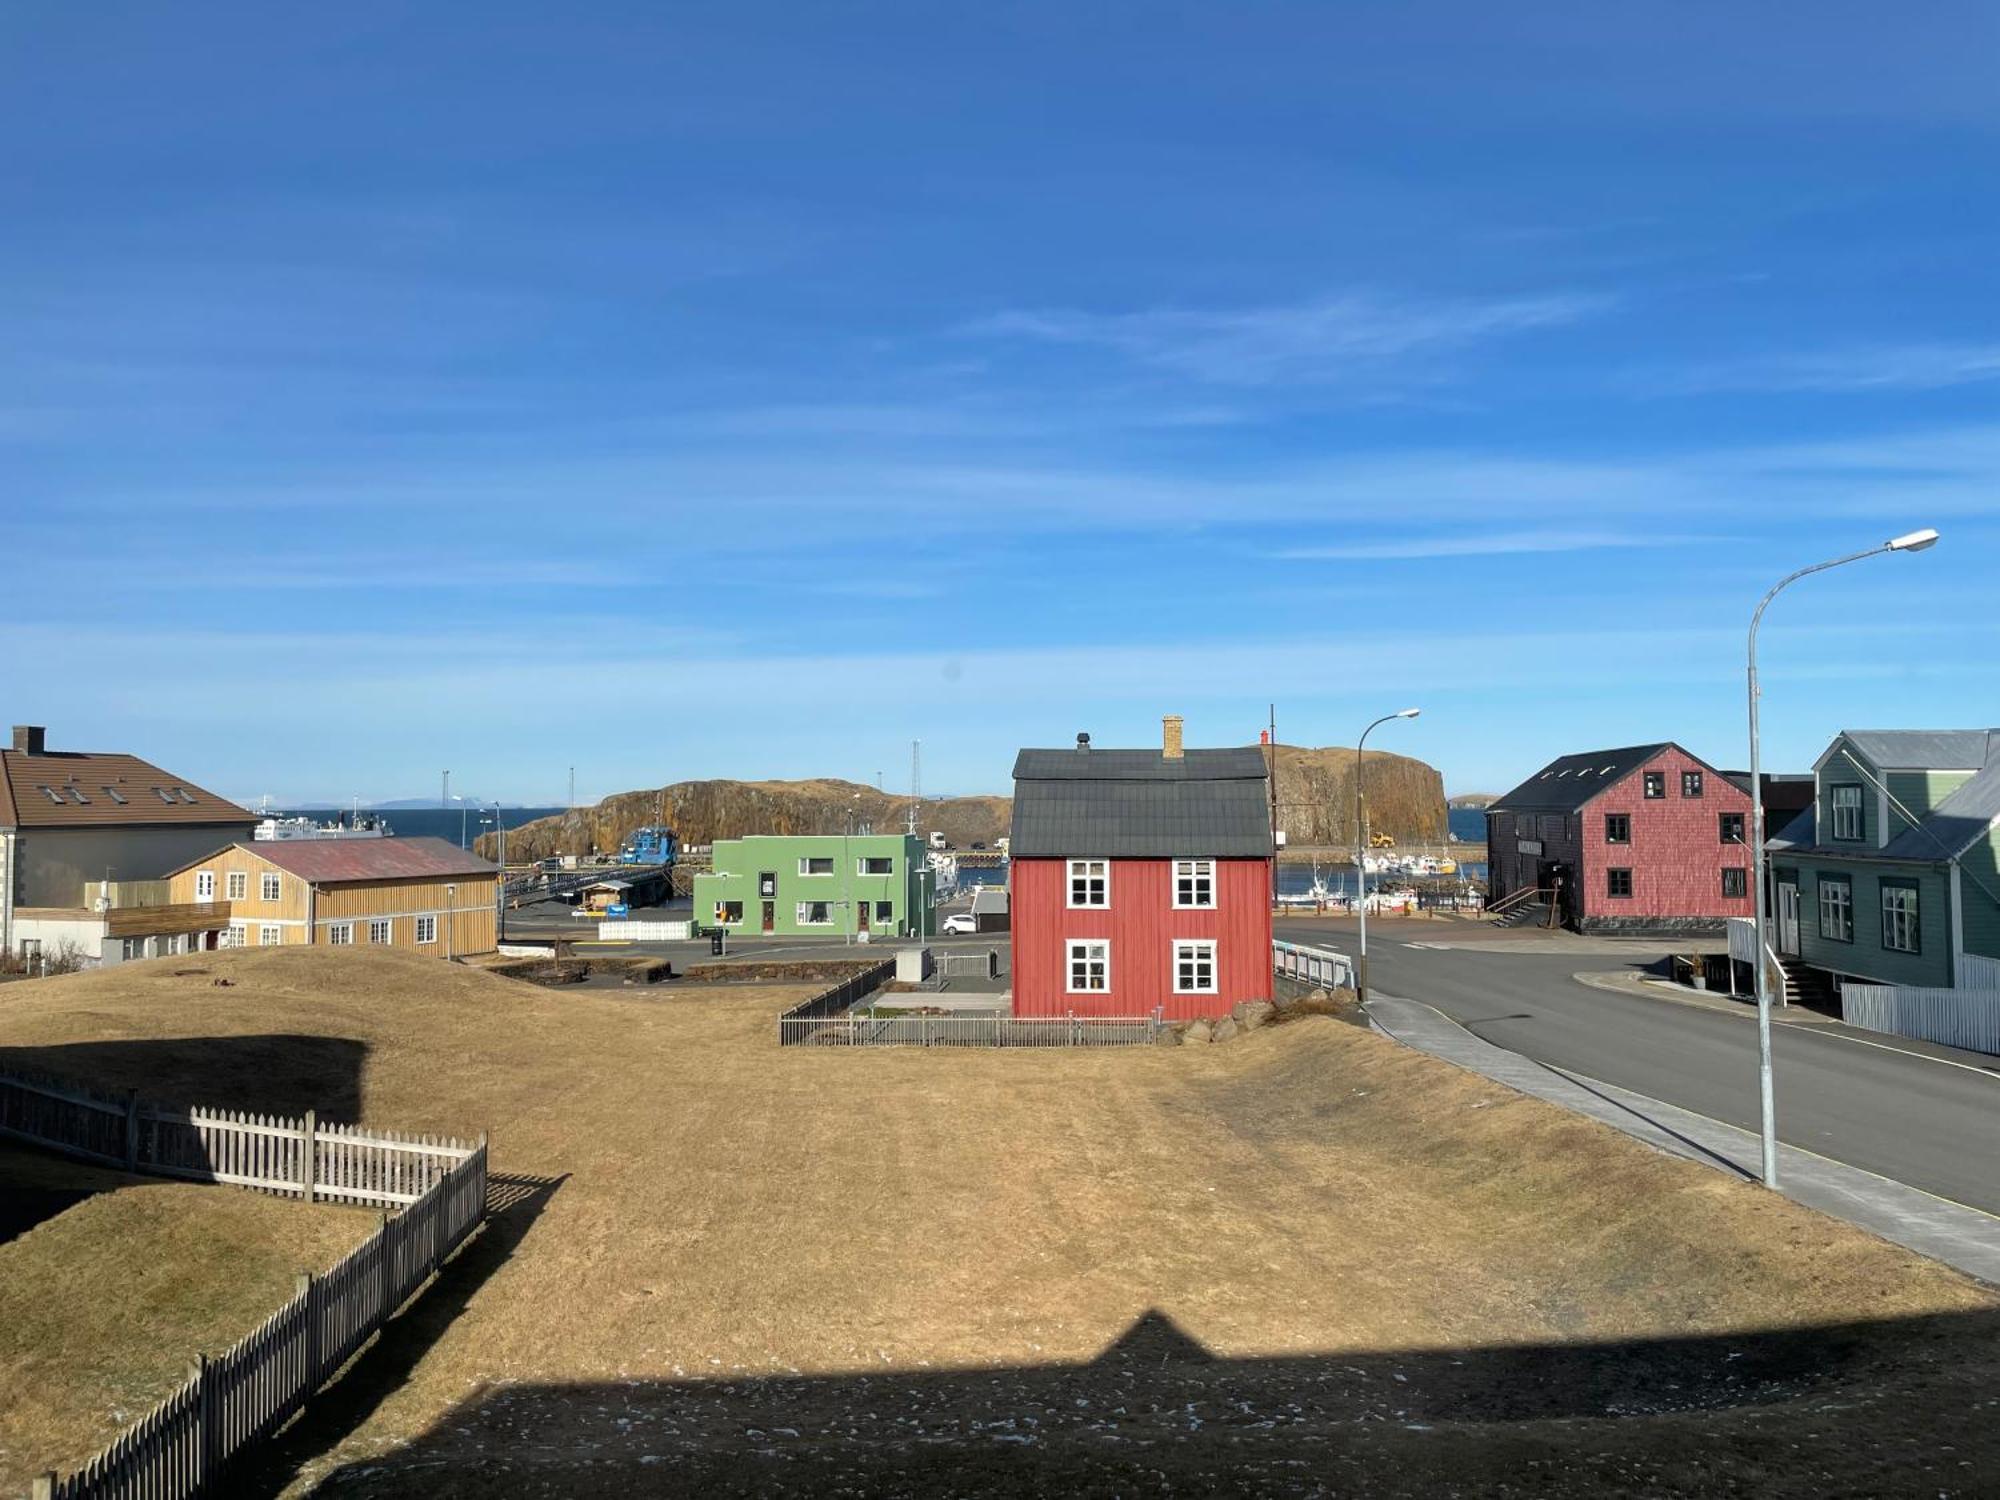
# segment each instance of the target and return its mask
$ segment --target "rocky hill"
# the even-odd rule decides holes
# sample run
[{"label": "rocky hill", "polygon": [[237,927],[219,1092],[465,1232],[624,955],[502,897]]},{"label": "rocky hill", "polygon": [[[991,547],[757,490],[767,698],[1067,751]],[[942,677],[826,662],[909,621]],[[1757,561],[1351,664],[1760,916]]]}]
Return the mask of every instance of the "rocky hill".
[{"label": "rocky hill", "polygon": [[[616,794],[591,807],[531,822],[509,832],[507,854],[514,861],[615,850],[634,829],[663,820],[694,845],[749,834],[841,833],[847,829],[850,811],[859,826],[885,832],[904,827],[909,799],[841,779],[747,782],[721,779],[677,783],[664,788]],[[1279,821],[1291,848],[1350,847],[1353,842],[1353,750],[1277,746]],[[1424,762],[1384,752],[1368,752],[1366,776],[1371,828],[1390,833],[1400,844],[1441,843],[1446,835],[1445,801],[1440,774]],[[1006,835],[1011,822],[1011,799],[997,795],[925,800],[921,830],[940,830],[960,849]],[[480,854],[494,858],[498,847],[490,833],[476,843]]]},{"label": "rocky hill", "polygon": [[[664,821],[687,843],[700,844],[751,834],[838,834],[852,826],[886,832],[904,827],[910,799],[881,792],[874,787],[836,779],[749,782],[720,779],[677,783],[664,788],[616,794],[588,807],[527,823],[508,832],[507,855],[514,862],[564,854],[614,851],[637,828]],[[941,830],[960,849],[978,841],[990,845],[1010,827],[1011,799],[1004,797],[959,797],[924,801],[921,828]],[[476,847],[483,856],[495,857],[498,845],[491,834],[481,836]]]}]

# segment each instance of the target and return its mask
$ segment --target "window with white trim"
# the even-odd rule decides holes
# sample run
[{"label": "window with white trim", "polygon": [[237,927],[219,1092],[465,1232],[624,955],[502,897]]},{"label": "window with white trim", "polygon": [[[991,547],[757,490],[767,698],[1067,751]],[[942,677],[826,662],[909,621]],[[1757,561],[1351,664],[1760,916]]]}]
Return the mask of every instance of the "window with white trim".
[{"label": "window with white trim", "polygon": [[1853,939],[1851,878],[1821,874],[1817,878],[1817,896],[1821,937],[1849,944]]},{"label": "window with white trim", "polygon": [[1917,886],[1915,882],[1883,877],[1880,883],[1882,914],[1882,946],[1887,950],[1912,953],[1921,952]]},{"label": "window with white trim", "polygon": [[1174,944],[1174,994],[1203,994],[1217,992],[1216,969],[1216,942],[1212,940],[1177,940]]},{"label": "window with white trim", "polygon": [[1831,804],[1831,837],[1844,841],[1861,841],[1864,837],[1863,787],[1858,784],[1834,784],[1829,789]]},{"label": "window with white trim", "polygon": [[247,929],[244,923],[231,922],[221,936],[221,947],[229,949],[239,949],[247,946]]},{"label": "window with white trim", "polygon": [[267,924],[259,926],[259,936],[258,943],[259,947],[281,945],[283,941],[283,931],[280,926]]},{"label": "window with white trim", "polygon": [[236,901],[247,899],[248,874],[244,871],[231,871],[226,873],[226,888],[227,900]]},{"label": "window with white trim", "polygon": [[1070,859],[1067,864],[1068,880],[1068,907],[1073,908],[1108,908],[1109,861],[1104,859],[1086,859]]},{"label": "window with white trim", "polygon": [[196,901],[210,901],[214,899],[216,886],[215,873],[211,870],[201,870],[196,872],[194,890]]},{"label": "window with white trim", "polygon": [[353,923],[334,923],[329,925],[327,931],[328,935],[327,940],[330,945],[353,945]]},{"label": "window with white trim", "polygon": [[864,876],[889,876],[893,874],[894,862],[892,856],[861,856],[857,863],[857,873]]},{"label": "window with white trim", "polygon": [[1110,943],[1105,939],[1071,940],[1067,945],[1068,978],[1067,989],[1069,993],[1109,993]]},{"label": "window with white trim", "polygon": [[833,903],[826,901],[803,901],[796,904],[795,919],[797,924],[803,926],[832,925],[831,907]]},{"label": "window with white trim", "polygon": [[834,866],[835,862],[832,856],[805,856],[798,859],[798,873],[802,876],[831,876],[835,873]]},{"label": "window with white trim", "polygon": [[281,877],[278,873],[264,873],[260,880],[260,893],[262,901],[273,902],[280,900],[282,888]]},{"label": "window with white trim", "polygon": [[1215,861],[1211,859],[1184,859],[1175,861],[1173,907],[1184,909],[1211,908],[1216,906],[1215,887]]},{"label": "window with white trim", "polygon": [[437,919],[435,915],[420,915],[415,918],[415,942],[419,945],[433,945],[437,939]]},{"label": "window with white trim", "polygon": [[393,919],[371,919],[368,923],[368,940],[371,945],[387,945],[393,942]]}]

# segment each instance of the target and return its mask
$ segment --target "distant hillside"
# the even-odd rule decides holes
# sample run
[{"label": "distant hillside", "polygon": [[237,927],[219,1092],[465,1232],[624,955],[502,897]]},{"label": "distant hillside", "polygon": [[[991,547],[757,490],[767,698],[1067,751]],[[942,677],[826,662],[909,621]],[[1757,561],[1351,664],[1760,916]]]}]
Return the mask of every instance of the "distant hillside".
[{"label": "distant hillside", "polygon": [[[851,812],[855,827],[869,826],[878,832],[900,830],[908,817],[909,797],[886,794],[873,787],[837,779],[750,782],[719,779],[678,783],[659,789],[618,793],[592,806],[529,822],[508,832],[507,851],[510,861],[615,850],[637,828],[664,821],[687,843],[701,844],[752,834],[834,834],[847,831]],[[924,801],[921,831],[940,830],[959,848],[977,841],[989,844],[1007,833],[1011,819],[1011,798],[974,796]],[[477,851],[490,858],[497,854],[497,843],[491,834],[480,837]]]},{"label": "distant hillside", "polygon": [[[717,779],[616,794],[591,807],[539,819],[509,831],[507,852],[511,861],[615,850],[634,829],[663,820],[690,844],[751,834],[838,833],[846,830],[851,809],[857,824],[886,832],[904,827],[909,799],[841,779],[751,782]],[[1348,846],[1353,842],[1353,750],[1334,747],[1318,749],[1277,746],[1279,824],[1293,847]],[[1441,843],[1445,840],[1446,812],[1440,773],[1421,761],[1383,752],[1368,752],[1366,776],[1371,828],[1389,833],[1401,843]],[[941,830],[959,849],[1007,835],[1012,820],[1010,797],[970,796],[924,801],[920,831]],[[490,833],[477,840],[478,852],[494,858],[498,846]]]},{"label": "distant hillside", "polygon": [[1448,806],[1453,809],[1465,809],[1482,810],[1499,800],[1500,794],[1481,793],[1458,794],[1449,799]]}]

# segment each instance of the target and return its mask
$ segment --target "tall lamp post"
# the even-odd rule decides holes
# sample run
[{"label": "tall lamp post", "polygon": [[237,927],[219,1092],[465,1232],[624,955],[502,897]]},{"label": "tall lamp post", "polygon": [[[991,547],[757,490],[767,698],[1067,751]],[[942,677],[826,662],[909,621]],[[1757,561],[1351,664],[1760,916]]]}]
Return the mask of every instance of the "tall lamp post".
[{"label": "tall lamp post", "polygon": [[1758,1024],[1762,1181],[1767,1188],[1778,1187],[1777,1149],[1772,1054],[1770,976],[1768,963],[1765,822],[1762,791],[1757,654],[1758,632],[1765,610],[1783,589],[1802,578],[1885,553],[1923,551],[1937,543],[1939,532],[1928,528],[1899,536],[1872,548],[1800,569],[1780,580],[1763,597],[1753,614],[1748,636],[1747,659],[1747,689],[1750,750],[1752,875],[1754,889],[1755,969]]},{"label": "tall lamp post", "polygon": [[1359,948],[1356,976],[1356,994],[1358,1004],[1366,1002],[1368,965],[1367,946],[1365,856],[1366,838],[1362,784],[1363,752],[1367,738],[1374,728],[1397,719],[1413,719],[1419,716],[1421,709],[1412,707],[1378,718],[1364,730],[1357,744],[1355,787],[1355,860],[1357,887],[1356,905],[1359,916]]}]

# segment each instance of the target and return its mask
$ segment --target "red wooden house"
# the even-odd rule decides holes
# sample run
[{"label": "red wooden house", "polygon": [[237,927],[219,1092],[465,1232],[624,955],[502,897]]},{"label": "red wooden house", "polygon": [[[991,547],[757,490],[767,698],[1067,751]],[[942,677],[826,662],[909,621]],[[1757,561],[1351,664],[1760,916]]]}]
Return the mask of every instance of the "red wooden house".
[{"label": "red wooden house", "polygon": [[1273,844],[1264,757],[1256,747],[1182,751],[1180,719],[1168,717],[1162,750],[1094,750],[1081,734],[1074,750],[1024,749],[1017,758],[1010,852],[1013,919],[1013,1009],[1016,1016],[1144,1016],[1160,1010],[1168,1020],[1220,1016],[1240,1001],[1271,998],[1271,904]]},{"label": "red wooden house", "polygon": [[1557,892],[1564,922],[1586,933],[1719,931],[1726,917],[1752,915],[1747,779],[1718,771],[1672,742],[1567,755],[1552,762],[1488,808],[1489,881],[1494,903],[1527,887]]}]

